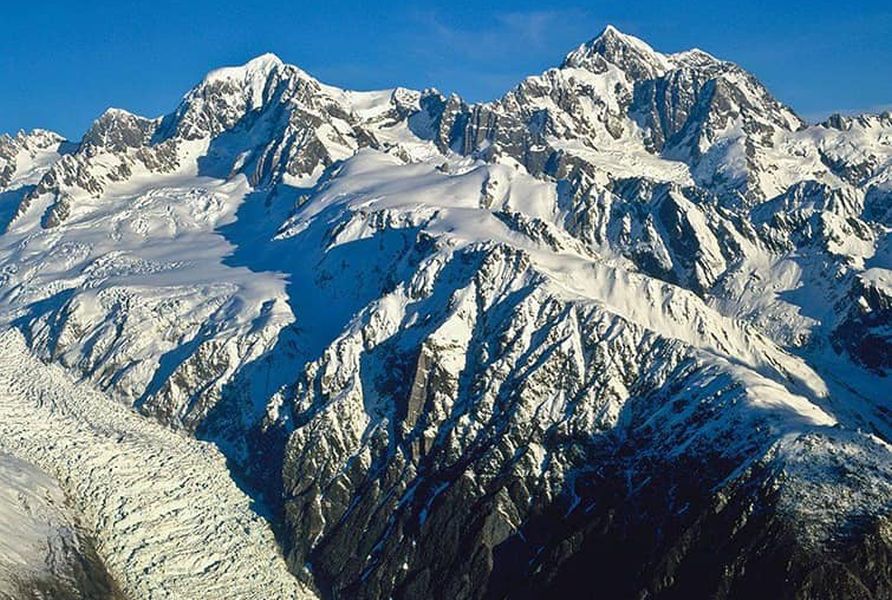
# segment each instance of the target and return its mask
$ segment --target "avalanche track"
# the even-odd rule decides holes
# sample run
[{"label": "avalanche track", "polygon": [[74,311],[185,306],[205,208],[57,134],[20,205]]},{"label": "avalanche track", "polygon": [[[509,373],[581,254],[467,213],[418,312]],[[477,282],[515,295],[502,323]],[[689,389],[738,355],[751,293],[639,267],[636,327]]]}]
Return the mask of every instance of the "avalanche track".
[{"label": "avalanche track", "polygon": [[97,542],[97,549],[109,571],[128,596],[139,599],[216,597],[241,598],[314,598],[289,572],[267,523],[251,510],[251,500],[230,480],[223,456],[212,446],[163,427],[136,414],[82,382],[77,382],[60,367],[44,364],[30,355],[19,332],[6,328],[0,336],[0,450],[31,462],[56,478]]}]

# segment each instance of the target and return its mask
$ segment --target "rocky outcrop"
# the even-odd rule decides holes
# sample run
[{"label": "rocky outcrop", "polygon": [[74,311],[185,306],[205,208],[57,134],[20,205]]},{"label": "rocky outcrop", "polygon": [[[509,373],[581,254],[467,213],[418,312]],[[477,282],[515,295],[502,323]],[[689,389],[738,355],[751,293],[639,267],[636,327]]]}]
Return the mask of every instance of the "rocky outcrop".
[{"label": "rocky outcrop", "polygon": [[839,348],[843,348],[865,366],[881,373],[889,373],[892,369],[892,291],[892,270],[877,268],[873,268],[854,278],[851,291],[841,304],[845,315],[834,334],[834,342]]}]

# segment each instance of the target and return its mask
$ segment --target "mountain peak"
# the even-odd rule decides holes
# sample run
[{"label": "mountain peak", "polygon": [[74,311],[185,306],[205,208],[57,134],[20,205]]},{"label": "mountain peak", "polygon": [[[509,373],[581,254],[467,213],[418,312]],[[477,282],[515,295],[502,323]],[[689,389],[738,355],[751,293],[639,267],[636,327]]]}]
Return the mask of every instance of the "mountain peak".
[{"label": "mountain peak", "polygon": [[110,107],[103,112],[92,124],[82,139],[82,144],[106,148],[113,151],[122,151],[128,148],[137,148],[147,144],[159,121],[148,119],[119,108]]},{"label": "mountain peak", "polygon": [[[298,68],[287,64],[277,55],[271,52],[266,52],[251,59],[242,65],[241,69],[249,73],[261,73],[268,76],[271,73],[286,67]],[[303,75],[307,75],[299,69],[298,69]]]},{"label": "mountain peak", "polygon": [[132,118],[130,117],[143,118],[123,108],[113,107],[108,107],[97,119],[98,120],[121,119]]},{"label": "mountain peak", "polygon": [[275,53],[267,52],[257,56],[246,63],[245,67],[253,66],[263,68],[261,67],[280,66],[284,64],[284,63]]},{"label": "mountain peak", "polygon": [[727,62],[717,58],[711,54],[698,48],[692,48],[692,49],[671,54],[668,57],[672,62],[680,66],[695,68],[705,68],[718,65],[727,64]]},{"label": "mountain peak", "polygon": [[223,80],[230,80],[235,79],[239,80],[258,79],[256,78],[265,79],[273,72],[286,65],[279,57],[272,53],[265,53],[254,58],[239,66],[231,66],[219,68],[212,71],[207,74],[204,79],[204,83],[208,83]]},{"label": "mountain peak", "polygon": [[634,79],[645,79],[655,77],[669,69],[671,65],[665,56],[657,52],[643,40],[622,32],[612,25],[608,23],[599,35],[567,55],[561,67],[583,68],[597,72],[605,70],[604,61],[621,69]]},{"label": "mountain peak", "polygon": [[299,68],[288,64],[272,53],[264,53],[241,65],[223,67],[210,71],[199,84],[186,94],[174,118],[177,130],[188,138],[201,137],[209,133],[217,133],[231,126],[247,112],[259,108],[268,100],[268,95],[281,80],[302,80],[319,84],[317,80]]},{"label": "mountain peak", "polygon": [[593,39],[592,43],[601,40],[615,39],[626,40],[633,40],[641,42],[638,38],[624,33],[611,24],[607,24],[598,36]]},{"label": "mountain peak", "polygon": [[615,47],[621,45],[634,48],[640,52],[657,54],[655,50],[643,40],[632,35],[624,33],[611,24],[607,24],[600,34],[586,44],[588,47],[597,48],[602,52],[611,47]]},{"label": "mountain peak", "polygon": [[602,31],[597,37],[600,38],[605,36],[618,35],[625,35],[621,31],[611,24],[607,24]]},{"label": "mountain peak", "polygon": [[[19,130],[13,138],[23,143],[35,143],[42,145],[50,145],[50,144],[64,141],[65,139],[61,134],[47,129],[35,128],[29,131]],[[6,136],[11,138],[13,136]]]}]

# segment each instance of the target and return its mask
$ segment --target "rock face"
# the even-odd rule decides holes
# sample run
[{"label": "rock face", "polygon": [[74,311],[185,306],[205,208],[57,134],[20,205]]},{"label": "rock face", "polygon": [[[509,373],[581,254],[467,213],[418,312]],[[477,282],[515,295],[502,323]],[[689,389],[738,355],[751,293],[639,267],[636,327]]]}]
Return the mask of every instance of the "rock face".
[{"label": "rock face", "polygon": [[892,321],[892,272],[888,269],[874,268],[861,273],[854,279],[850,294],[843,303],[848,306],[849,312],[835,332],[836,344],[845,349],[863,365],[880,373],[885,373],[892,368],[892,330],[889,325]]},{"label": "rock face", "polygon": [[218,445],[237,480],[272,521],[292,574],[327,598],[518,598],[569,595],[624,598],[885,597],[892,594],[892,413],[887,400],[892,358],[892,225],[892,117],[837,117],[809,127],[742,68],[698,50],[668,55],[610,27],[543,74],[528,78],[496,102],[473,105],[433,90],[346,91],[328,86],[271,55],[212,72],[168,115],[151,120],[114,109],[101,115],[76,147],[44,132],[0,140],[0,187],[9,224],[0,241],[0,319],[24,334],[30,352],[165,425]]}]

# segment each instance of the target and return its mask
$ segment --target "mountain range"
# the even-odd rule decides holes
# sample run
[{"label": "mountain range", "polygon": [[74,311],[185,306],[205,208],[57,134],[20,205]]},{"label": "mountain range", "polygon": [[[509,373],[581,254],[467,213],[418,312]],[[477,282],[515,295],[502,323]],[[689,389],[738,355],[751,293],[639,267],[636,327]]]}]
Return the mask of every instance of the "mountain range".
[{"label": "mountain range", "polygon": [[334,88],[269,54],[209,73],[169,114],[153,119],[109,108],[77,142],[45,130],[0,137],[0,478],[0,530],[22,536],[21,544],[0,544],[0,596],[58,598],[888,598],[892,591],[892,113],[833,117],[809,126],[743,68],[698,49],[667,55],[610,26],[540,75],[528,77],[495,102],[473,103],[432,89],[361,92]]}]

